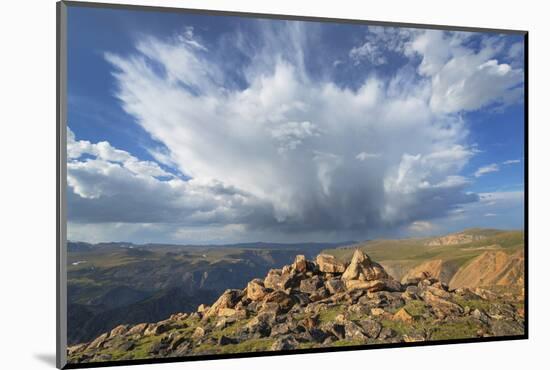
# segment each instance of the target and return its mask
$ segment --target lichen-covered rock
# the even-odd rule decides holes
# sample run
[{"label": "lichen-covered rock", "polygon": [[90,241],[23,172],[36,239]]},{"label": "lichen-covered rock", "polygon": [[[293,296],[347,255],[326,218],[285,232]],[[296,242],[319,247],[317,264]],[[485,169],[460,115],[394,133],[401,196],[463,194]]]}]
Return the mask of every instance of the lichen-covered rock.
[{"label": "lichen-covered rock", "polygon": [[319,254],[316,258],[316,262],[320,271],[325,273],[329,273],[338,274],[343,273],[347,267],[342,263],[338,262],[334,256],[326,254]]},{"label": "lichen-covered rock", "polygon": [[388,278],[388,275],[382,266],[372,261],[369,256],[368,256],[360,250],[356,248],[350,263],[342,275],[342,279],[347,281],[351,280],[368,281],[379,280]]},{"label": "lichen-covered rock", "polygon": [[307,261],[304,255],[297,255],[294,262],[292,266],[295,271],[300,272],[306,272],[307,270],[307,265],[308,267]]},{"label": "lichen-covered rock", "polygon": [[253,301],[257,301],[262,299],[269,292],[265,287],[263,281],[260,279],[254,279],[247,284],[247,290],[246,294],[247,298]]},{"label": "lichen-covered rock", "polygon": [[219,314],[220,310],[227,308],[233,308],[237,303],[242,296],[242,291],[237,289],[228,289],[223,293],[213,305],[204,312],[204,318],[208,318]]},{"label": "lichen-covered rock", "polygon": [[314,276],[312,277],[307,279],[301,280],[299,288],[301,292],[304,292],[310,294],[315,292],[315,291],[323,286],[323,282],[321,278],[318,276]]},{"label": "lichen-covered rock", "polygon": [[341,279],[331,279],[325,281],[325,286],[330,293],[334,295],[334,294],[343,292],[346,289],[345,285]]}]

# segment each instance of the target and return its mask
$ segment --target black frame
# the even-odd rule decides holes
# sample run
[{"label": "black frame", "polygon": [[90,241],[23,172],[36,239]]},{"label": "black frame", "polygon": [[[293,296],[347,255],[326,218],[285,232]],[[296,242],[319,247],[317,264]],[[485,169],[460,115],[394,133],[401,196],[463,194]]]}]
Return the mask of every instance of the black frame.
[{"label": "black frame", "polygon": [[[455,344],[492,342],[529,339],[529,302],[528,214],[529,185],[528,180],[529,157],[528,136],[528,69],[528,31],[522,30],[483,28],[381,21],[260,13],[138,5],[102,3],[98,2],[68,1],[63,0],[56,3],[57,50],[56,73],[56,127],[57,131],[56,150],[56,197],[57,201],[56,210],[56,304],[56,366],[60,369],[92,368],[116,366],[212,360],[331,352],[351,351],[386,348],[398,348]],[[67,345],[66,340],[67,319],[66,302],[66,212],[65,208],[66,170],[66,126],[64,122],[66,115],[66,11],[68,6],[79,7],[133,10],[139,11],[174,12],[218,16],[233,16],[255,18],[369,25],[454,31],[491,32],[520,35],[524,36],[524,211],[524,241],[525,271],[524,302],[525,314],[523,335],[479,338],[470,338],[403,343],[371,344],[337,347],[235,353],[227,354],[199,355],[194,356],[112,361],[68,364],[66,360]]]}]

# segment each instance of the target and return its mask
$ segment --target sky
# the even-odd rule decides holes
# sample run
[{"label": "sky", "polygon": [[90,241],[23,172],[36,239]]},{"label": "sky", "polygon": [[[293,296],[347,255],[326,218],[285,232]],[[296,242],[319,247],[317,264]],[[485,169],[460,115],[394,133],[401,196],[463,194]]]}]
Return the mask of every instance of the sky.
[{"label": "sky", "polygon": [[67,228],[69,241],[123,241],[139,243],[232,243],[252,241],[292,242],[362,240],[379,238],[439,235],[472,227],[524,229],[524,47],[522,35],[434,30],[130,10],[69,7],[68,14]]}]

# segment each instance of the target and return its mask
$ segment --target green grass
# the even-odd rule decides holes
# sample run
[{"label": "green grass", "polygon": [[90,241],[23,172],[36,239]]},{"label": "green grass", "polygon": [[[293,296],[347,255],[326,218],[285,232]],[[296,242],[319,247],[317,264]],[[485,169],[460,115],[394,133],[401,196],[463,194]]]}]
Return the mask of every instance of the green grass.
[{"label": "green grass", "polygon": [[477,331],[481,328],[470,320],[466,318],[459,321],[443,323],[431,327],[431,333],[430,340],[448,340],[453,339],[472,338],[477,337]]},{"label": "green grass", "polygon": [[332,307],[321,311],[319,314],[319,320],[321,323],[334,322],[336,317],[340,314],[344,312],[344,306],[339,305],[339,306]]},{"label": "green grass", "polygon": [[343,340],[338,340],[332,343],[331,342],[331,346],[338,347],[349,346],[364,345],[365,343],[364,341],[356,340],[347,340],[341,339]]},{"label": "green grass", "polygon": [[250,352],[265,351],[269,350],[275,341],[274,339],[270,338],[261,338],[259,339],[253,339],[249,340],[236,344],[229,344],[224,346],[220,346],[216,344],[203,344],[192,351],[197,354],[207,352],[211,352],[219,354],[230,353],[243,353]]},{"label": "green grass", "polygon": [[425,314],[429,312],[428,306],[422,301],[416,300],[412,301],[407,302],[405,306],[403,307],[407,313],[408,313],[416,319],[421,317]]},{"label": "green grass", "polygon": [[382,320],[383,327],[392,329],[400,336],[417,332],[429,333],[429,340],[443,340],[454,339],[471,338],[477,336],[477,332],[481,327],[480,325],[471,320],[466,317],[455,321],[445,322],[430,320],[422,320],[411,323],[405,323],[397,321],[387,320]]}]

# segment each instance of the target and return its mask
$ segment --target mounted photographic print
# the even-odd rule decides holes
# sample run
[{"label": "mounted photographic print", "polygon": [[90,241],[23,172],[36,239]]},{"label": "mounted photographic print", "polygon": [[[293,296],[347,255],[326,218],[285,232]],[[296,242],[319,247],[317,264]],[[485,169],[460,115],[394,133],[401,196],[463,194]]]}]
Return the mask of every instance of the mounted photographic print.
[{"label": "mounted photographic print", "polygon": [[527,338],[526,232],[527,128],[527,32],[290,16],[61,1],[58,12],[58,366],[67,368],[380,348]]}]

